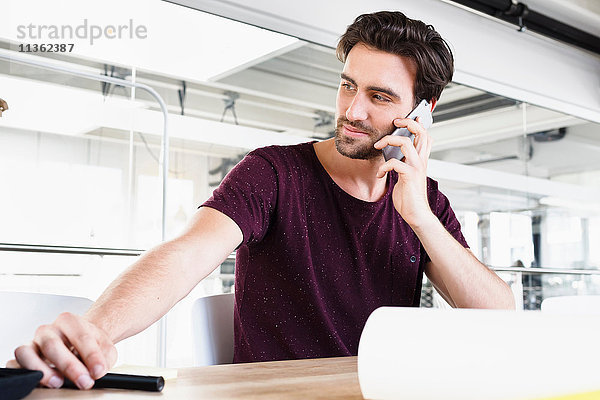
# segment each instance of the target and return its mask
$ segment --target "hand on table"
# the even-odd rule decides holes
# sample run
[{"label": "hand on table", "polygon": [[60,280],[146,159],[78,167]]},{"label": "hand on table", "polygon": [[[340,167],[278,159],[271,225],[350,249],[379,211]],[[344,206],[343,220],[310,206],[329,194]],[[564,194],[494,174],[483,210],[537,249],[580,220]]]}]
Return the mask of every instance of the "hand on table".
[{"label": "hand on table", "polygon": [[31,343],[20,346],[15,351],[16,360],[12,360],[7,363],[7,368],[24,368],[43,372],[42,384],[48,387],[57,388],[62,386],[65,377],[72,381],[81,389],[90,389],[94,384],[94,380],[104,376],[117,360],[117,350],[105,332],[83,317],[70,313],[62,313],[52,324],[40,326],[36,331],[34,339]]}]

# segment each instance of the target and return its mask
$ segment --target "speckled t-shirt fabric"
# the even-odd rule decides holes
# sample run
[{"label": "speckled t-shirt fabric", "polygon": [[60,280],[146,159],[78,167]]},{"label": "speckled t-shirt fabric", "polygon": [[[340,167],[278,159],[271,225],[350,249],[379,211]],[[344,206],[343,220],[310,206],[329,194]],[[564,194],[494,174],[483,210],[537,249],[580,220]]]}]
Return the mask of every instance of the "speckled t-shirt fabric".
[{"label": "speckled t-shirt fabric", "polygon": [[[234,326],[235,336],[234,362],[244,362],[356,355],[361,331],[370,313],[381,305],[419,306],[424,265],[429,259],[415,234],[394,208],[391,193],[398,176],[395,172],[388,173],[388,189],[384,197],[375,202],[362,201],[348,194],[335,183],[320,163],[311,142],[290,146],[272,146],[252,151],[228,174],[209,200],[202,205],[221,211],[237,223],[243,234],[243,241],[236,253]],[[437,182],[428,178],[428,198],[432,209],[446,228],[463,246],[468,247],[447,198],[437,189]]]}]

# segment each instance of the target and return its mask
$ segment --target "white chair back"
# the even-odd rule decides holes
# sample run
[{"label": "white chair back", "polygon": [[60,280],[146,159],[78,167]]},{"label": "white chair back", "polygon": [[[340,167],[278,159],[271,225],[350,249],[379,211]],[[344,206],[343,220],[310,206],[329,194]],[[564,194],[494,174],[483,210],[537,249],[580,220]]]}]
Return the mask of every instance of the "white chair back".
[{"label": "white chair back", "polygon": [[53,322],[59,314],[66,311],[81,315],[86,312],[93,302],[86,298],[48,294],[17,292],[0,292],[0,303],[1,307],[0,318],[3,322],[0,344],[0,365],[5,366],[6,362],[14,358],[14,352],[15,348],[32,340],[36,329],[40,325]]},{"label": "white chair back", "polygon": [[192,320],[194,356],[194,365],[199,366],[233,363],[234,337],[233,319],[234,311],[234,293],[228,293],[198,298],[194,303],[192,309]]},{"label": "white chair back", "polygon": [[560,314],[595,314],[600,315],[600,295],[582,295],[580,296],[566,296],[552,297],[544,299],[541,304],[541,310],[544,312]]}]

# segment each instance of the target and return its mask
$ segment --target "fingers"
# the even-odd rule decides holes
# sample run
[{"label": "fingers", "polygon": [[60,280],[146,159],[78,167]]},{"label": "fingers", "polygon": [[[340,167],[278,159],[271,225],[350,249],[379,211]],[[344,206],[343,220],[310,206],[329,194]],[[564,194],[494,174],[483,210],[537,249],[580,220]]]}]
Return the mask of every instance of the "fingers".
[{"label": "fingers", "polygon": [[419,117],[415,120],[408,118],[398,118],[393,121],[394,125],[399,128],[405,127],[412,133],[416,136],[415,140],[422,136],[427,134],[427,132],[423,126],[419,122],[419,118]]},{"label": "fingers", "polygon": [[[418,117],[414,120],[407,118],[394,120],[394,125],[397,127],[405,127],[412,133],[415,135],[414,144],[416,151],[425,166],[430,155],[433,140],[424,127],[420,124],[420,117]],[[403,149],[403,153],[406,154]]]},{"label": "fingers", "polygon": [[424,153],[421,158],[425,157],[425,160],[428,160],[430,157],[431,152],[434,139],[430,137],[429,138],[426,149],[424,149]]},{"label": "fingers", "polygon": [[[418,139],[419,139],[418,144],[416,138],[415,140],[417,152],[425,164],[426,165],[431,153],[432,146],[434,141],[433,139],[425,129],[424,134],[420,135]],[[418,117],[416,121],[420,123],[420,117]]]},{"label": "fingers", "polygon": [[380,178],[384,177],[387,172],[394,170],[400,175],[408,173],[412,167],[409,166],[405,163],[399,160],[392,158],[380,166],[377,173],[377,177]]},{"label": "fingers", "polygon": [[419,117],[417,120],[407,119],[397,119],[393,121],[396,127],[406,127],[411,133],[415,134],[414,145],[410,137],[402,136],[387,135],[374,144],[374,148],[381,149],[389,145],[400,147],[405,157],[404,162],[394,159],[389,160],[380,167],[377,173],[377,177],[381,178],[389,171],[394,170],[401,174],[410,174],[411,167],[417,168],[417,170],[422,170],[427,168],[427,163],[431,150],[432,140],[419,122]]},{"label": "fingers", "polygon": [[422,138],[418,138],[421,140],[417,141],[415,138],[415,145],[416,151],[419,156],[422,160],[423,151],[424,147],[425,149],[427,145],[427,139]]},{"label": "fingers", "polygon": [[63,332],[79,355],[87,370],[92,374],[87,374],[95,379],[102,377],[106,372],[109,366],[96,334],[90,330],[86,330],[85,321],[76,318],[71,314],[63,314],[58,318],[62,320]]},{"label": "fingers", "polygon": [[6,368],[8,368],[19,369],[23,367],[19,365],[17,361],[13,359],[14,360],[9,360],[6,365]]},{"label": "fingers", "polygon": [[42,384],[51,387],[60,387],[63,383],[63,377],[67,378],[77,385],[80,389],[90,389],[94,384],[94,380],[103,376],[116,361],[117,357],[116,349],[106,334],[94,325],[81,317],[68,313],[62,313],[53,324],[39,327],[32,344],[19,347],[15,352],[16,359],[15,363],[25,368],[39,370],[43,372]]},{"label": "fingers", "polygon": [[66,341],[58,330],[52,325],[39,327],[34,340],[43,356],[54,365],[57,370],[62,372],[63,375],[74,383],[81,389],[88,389],[92,387],[94,383],[86,367],[66,345]]},{"label": "fingers", "polygon": [[421,162],[417,151],[410,138],[405,136],[398,136],[388,135],[385,136],[374,144],[374,147],[378,149],[382,149],[386,146],[390,145],[400,147],[402,152],[405,157],[405,162],[409,164],[414,166],[418,166]]},{"label": "fingers", "polygon": [[57,319],[55,324],[61,327],[61,332],[77,353],[81,361],[75,357],[76,363],[69,357],[65,354],[61,354],[57,355],[61,361],[66,363],[64,368],[56,364],[60,370],[65,372],[66,376],[74,382],[80,387],[88,387],[91,379],[97,379],[103,376],[111,365],[106,354],[110,354],[114,347],[103,333],[92,324],[78,316],[68,313],[63,313]]},{"label": "fingers", "polygon": [[11,360],[9,363],[11,368],[24,368],[32,370],[37,370],[42,372],[43,376],[41,380],[42,385],[52,388],[58,388],[62,386],[64,381],[62,375],[52,368],[41,358],[38,347],[34,342],[29,344],[18,347],[15,351],[15,356],[16,360]]}]

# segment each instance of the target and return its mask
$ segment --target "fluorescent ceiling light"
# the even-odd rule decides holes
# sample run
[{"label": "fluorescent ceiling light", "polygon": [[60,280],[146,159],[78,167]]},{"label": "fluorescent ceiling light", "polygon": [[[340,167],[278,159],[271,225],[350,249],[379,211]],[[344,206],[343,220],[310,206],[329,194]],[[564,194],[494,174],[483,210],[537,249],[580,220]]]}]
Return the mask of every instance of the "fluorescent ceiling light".
[{"label": "fluorescent ceiling light", "polygon": [[[100,2],[91,2],[75,0],[62,0],[58,8],[56,3],[37,1],[33,7],[31,3],[18,0],[7,0],[0,15],[0,38],[20,43],[74,43],[72,54],[100,62],[130,67],[186,80],[205,81],[260,61],[266,57],[296,46],[300,43],[297,39],[252,26],[159,0],[108,0]],[[109,38],[105,31],[109,30],[115,37],[117,28],[126,26],[119,37]],[[92,25],[99,27],[92,32],[102,36],[91,41]],[[52,38],[51,31],[57,32],[58,38]],[[131,35],[139,28],[141,35]],[[79,33],[81,37],[85,34],[86,38],[74,37]],[[47,26],[40,31],[40,26]]]},{"label": "fluorescent ceiling light", "polygon": [[[105,98],[100,92],[0,75],[0,86],[3,97],[11,107],[0,119],[0,128],[10,128],[66,135],[81,136],[101,128],[109,128],[127,132],[131,129],[138,132],[162,137],[162,112],[146,109],[143,102],[111,97]],[[310,137],[305,137],[179,115],[169,114],[169,136],[174,139],[183,139],[202,143],[209,147],[213,145],[249,150],[273,144],[287,145],[310,141]]]},{"label": "fluorescent ceiling light", "polygon": [[37,81],[0,75],[0,88],[4,99],[9,103],[10,109],[4,113],[0,122],[0,127],[7,127],[27,130],[69,135],[80,135],[102,126],[105,107],[109,106],[127,111],[131,114],[131,110],[143,107],[141,102],[122,99],[111,97],[105,98],[99,90],[95,92],[88,90],[47,83],[41,83]]}]

